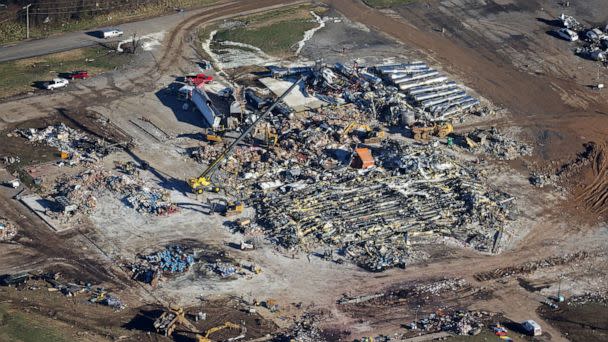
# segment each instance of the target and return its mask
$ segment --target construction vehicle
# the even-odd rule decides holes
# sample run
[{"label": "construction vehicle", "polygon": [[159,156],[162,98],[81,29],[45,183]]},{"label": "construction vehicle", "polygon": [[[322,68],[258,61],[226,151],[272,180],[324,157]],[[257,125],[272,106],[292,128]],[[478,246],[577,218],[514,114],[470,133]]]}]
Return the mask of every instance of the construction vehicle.
[{"label": "construction vehicle", "polygon": [[380,144],[386,137],[386,133],[385,131],[378,128],[368,131],[367,132],[364,141],[365,144]]},{"label": "construction vehicle", "polygon": [[431,126],[427,126],[423,124],[418,123],[413,125],[412,130],[415,140],[420,141],[429,141],[431,136],[436,136],[440,138],[444,138],[454,131],[452,124],[445,122],[447,123],[442,123],[434,124]]},{"label": "construction vehicle", "polygon": [[276,146],[278,141],[278,133],[275,127],[270,125],[268,125],[265,130],[265,135],[266,141],[268,145]]},{"label": "construction vehicle", "polygon": [[348,134],[354,130],[361,130],[365,132],[365,135],[363,141],[366,144],[378,144],[386,138],[386,132],[379,128],[378,127],[374,128],[366,124],[360,124],[353,121],[345,128],[342,134],[342,138],[346,137]]},{"label": "construction vehicle", "polygon": [[244,207],[243,203],[239,202],[234,202],[230,201],[226,203],[225,210],[224,209],[223,215],[227,217],[234,216],[242,213],[244,209]]},{"label": "construction vehicle", "polygon": [[204,129],[206,130],[202,133],[205,139],[205,141],[212,143],[219,143],[223,141],[222,136],[224,132],[224,130],[220,130]]},{"label": "construction vehicle", "polygon": [[168,310],[164,311],[159,318],[154,321],[153,325],[157,333],[167,336],[171,336],[177,327],[180,325],[184,326],[189,332],[195,334],[195,342],[214,342],[210,339],[210,335],[216,332],[227,328],[230,329],[240,329],[241,331],[240,336],[244,336],[246,329],[245,327],[231,322],[227,322],[222,325],[211,328],[207,330],[202,334],[198,332],[196,327],[187,319],[186,320],[184,309],[175,305],[171,305]]},{"label": "construction vehicle", "polygon": [[363,130],[367,133],[368,132],[372,131],[372,129],[369,125],[365,124],[360,124],[354,121],[347,125],[342,134],[342,138],[346,137],[351,132],[358,129]]},{"label": "construction vehicle", "polygon": [[224,150],[216,160],[214,160],[202,174],[196,178],[189,179],[188,184],[194,193],[200,194],[211,189],[211,191],[219,190],[219,186],[213,186],[211,178],[221,163],[229,157],[237,145],[243,141],[245,137],[251,133],[251,132],[274,108],[280,102],[305,78],[301,77],[293,84],[263,113],[236,139]]},{"label": "construction vehicle", "polygon": [[[205,331],[204,336],[200,336],[197,341],[200,342],[212,342],[211,338],[210,340],[210,335],[224,329],[240,329],[242,333],[238,336],[244,339],[244,335],[246,331],[245,327],[231,322],[225,322],[225,323],[219,326],[213,327]],[[231,339],[234,340],[239,339],[238,337]]]}]

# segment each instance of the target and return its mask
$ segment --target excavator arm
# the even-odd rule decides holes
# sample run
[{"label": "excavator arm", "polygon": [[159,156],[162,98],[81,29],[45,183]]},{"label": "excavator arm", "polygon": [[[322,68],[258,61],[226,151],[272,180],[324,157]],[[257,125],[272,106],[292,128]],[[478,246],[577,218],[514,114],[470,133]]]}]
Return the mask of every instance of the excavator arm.
[{"label": "excavator arm", "polygon": [[221,163],[229,157],[235,148],[256,126],[260,122],[275,108],[277,104],[281,102],[305,77],[302,76],[293,84],[261,115],[236,139],[215,159],[199,177],[190,179],[188,180],[188,184],[193,192],[200,194],[211,187],[212,191],[218,192],[220,188],[212,186],[212,182],[211,178]]}]

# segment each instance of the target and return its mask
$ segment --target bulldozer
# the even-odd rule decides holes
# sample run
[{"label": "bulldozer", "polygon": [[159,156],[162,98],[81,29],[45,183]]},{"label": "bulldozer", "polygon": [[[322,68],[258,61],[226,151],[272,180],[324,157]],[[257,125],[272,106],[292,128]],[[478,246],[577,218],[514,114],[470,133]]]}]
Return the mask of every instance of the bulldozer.
[{"label": "bulldozer", "polygon": [[380,129],[373,129],[375,130],[367,131],[364,141],[365,144],[380,144],[386,137],[386,132]]},{"label": "bulldozer", "polygon": [[209,130],[203,133],[205,140],[206,141],[212,143],[221,143],[223,140],[221,134],[218,132],[217,132]]},{"label": "bulldozer", "polygon": [[244,206],[242,202],[238,202],[228,201],[226,205],[224,210],[223,215],[227,217],[234,216],[242,213],[244,209]]},{"label": "bulldozer", "polygon": [[243,338],[246,332],[246,328],[244,326],[230,322],[225,322],[224,324],[208,329],[203,333],[197,332],[197,328],[192,323],[186,319],[184,309],[176,305],[172,305],[162,313],[162,315],[152,324],[157,332],[165,336],[171,336],[177,327],[180,325],[184,326],[188,331],[187,332],[194,334],[195,338],[194,341],[199,342],[214,342],[210,337],[212,334],[224,329],[240,329],[240,333],[239,337]]},{"label": "bulldozer", "polygon": [[431,136],[435,136],[440,138],[444,138],[454,131],[453,125],[449,123],[445,122],[446,123],[436,123],[431,126],[427,126],[421,123],[415,124],[411,127],[415,141],[429,141]]},{"label": "bulldozer", "polygon": [[352,131],[357,129],[365,131],[365,136],[363,140],[364,144],[378,144],[382,142],[386,137],[386,132],[379,128],[373,128],[366,124],[360,124],[354,121],[347,125],[344,129],[342,134],[342,138],[345,138]]}]

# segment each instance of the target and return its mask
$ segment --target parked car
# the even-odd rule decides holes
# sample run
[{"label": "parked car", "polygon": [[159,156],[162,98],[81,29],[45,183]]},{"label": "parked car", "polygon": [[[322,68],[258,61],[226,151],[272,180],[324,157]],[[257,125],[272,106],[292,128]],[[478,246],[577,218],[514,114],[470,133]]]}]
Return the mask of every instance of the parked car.
[{"label": "parked car", "polygon": [[100,30],[101,36],[101,37],[105,39],[110,38],[119,37],[123,35],[124,33],[123,31],[117,28],[114,28],[110,29]]},{"label": "parked car", "polygon": [[69,74],[69,78],[73,80],[76,79],[86,79],[90,76],[89,75],[87,71],[74,71]]},{"label": "parked car", "polygon": [[213,81],[213,77],[211,76],[206,75],[202,73],[198,73],[200,74],[193,75],[189,75],[185,76],[186,82],[192,85],[197,86],[201,84],[207,84]]},{"label": "parked car", "polygon": [[573,42],[578,40],[579,38],[578,34],[572,30],[565,28],[563,28],[559,30],[558,29],[557,33],[560,37],[568,41]]},{"label": "parked car", "polygon": [[592,42],[594,42],[598,41],[604,37],[605,37],[605,35],[603,31],[598,28],[593,28],[595,29],[591,29],[585,32],[585,35],[586,39]]},{"label": "parked car", "polygon": [[66,87],[69,83],[70,82],[66,79],[62,78],[56,78],[46,83],[45,88],[49,90],[53,90],[59,88]]}]

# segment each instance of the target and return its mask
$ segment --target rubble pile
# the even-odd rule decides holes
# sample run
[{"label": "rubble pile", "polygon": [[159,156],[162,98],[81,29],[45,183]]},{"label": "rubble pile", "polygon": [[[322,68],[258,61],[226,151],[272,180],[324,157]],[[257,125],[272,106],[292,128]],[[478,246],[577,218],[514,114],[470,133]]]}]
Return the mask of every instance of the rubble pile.
[{"label": "rubble pile", "polygon": [[530,274],[537,270],[567,264],[586,259],[594,254],[585,251],[581,251],[574,253],[568,253],[562,256],[556,256],[545,259],[527,262],[521,265],[499,268],[489,271],[477,273],[473,276],[479,281],[486,281],[522,274]]},{"label": "rubble pile", "polygon": [[575,296],[568,298],[567,305],[583,305],[589,303],[599,303],[608,304],[608,294],[604,293],[586,293],[582,295]]},{"label": "rubble pile", "polygon": [[305,313],[301,318],[297,320],[293,326],[289,330],[289,332],[285,334],[284,339],[285,340],[303,342],[308,342],[321,341],[325,340],[322,334],[321,330],[318,326],[319,322],[319,318],[315,314],[311,313]]},{"label": "rubble pile", "polygon": [[107,306],[117,311],[126,308],[126,306],[119,298],[114,295],[107,293],[104,288],[97,288],[93,291],[92,296],[89,300],[92,303],[96,303]]},{"label": "rubble pile", "polygon": [[127,266],[132,271],[132,278],[145,283],[154,284],[159,279],[162,274],[170,274],[187,272],[195,262],[194,253],[185,249],[182,245],[171,245],[162,250],[146,255],[140,256],[138,261]]},{"label": "rubble pile", "polygon": [[108,306],[116,310],[124,309],[127,306],[116,296],[111,294],[102,287],[98,287],[94,289],[91,283],[75,280],[69,281],[63,278],[61,272],[49,272],[37,274],[23,273],[11,275],[4,275],[2,281],[3,285],[19,285],[28,283],[32,283],[28,288],[31,290],[36,290],[41,288],[39,282],[44,282],[47,286],[48,292],[58,292],[67,297],[73,297],[82,294],[88,294],[92,297],[88,300],[93,303],[97,303]]},{"label": "rubble pile", "polygon": [[9,241],[13,239],[16,235],[17,234],[17,230],[16,226],[7,220],[1,217],[0,218],[0,241]]},{"label": "rubble pile", "polygon": [[227,278],[232,276],[236,274],[237,272],[237,267],[236,267],[230,263],[222,262],[215,262],[217,263],[212,263],[207,265],[208,269],[218,275],[222,278]]},{"label": "rubble pile", "polygon": [[493,128],[488,130],[478,129],[468,134],[471,139],[480,146],[483,152],[501,160],[513,160],[523,156],[528,156],[532,155],[533,150],[532,146],[509,137],[499,132],[496,128]]},{"label": "rubble pile", "polygon": [[575,53],[581,57],[601,62],[605,64],[608,63],[608,25],[604,27],[586,27],[571,16],[562,14],[556,20],[562,25],[562,29],[557,31],[557,35],[562,38],[572,42],[578,42],[575,51]]},{"label": "rubble pile", "polygon": [[21,161],[19,156],[2,156],[4,157],[0,157],[0,161],[5,165],[11,165],[16,163],[20,163]]},{"label": "rubble pile", "polygon": [[55,211],[49,212],[49,215],[58,217],[80,213],[88,214],[97,206],[96,194],[105,189],[121,195],[126,203],[139,212],[158,215],[172,214],[178,210],[177,206],[171,201],[169,192],[158,188],[150,188],[145,186],[139,177],[127,175],[115,175],[105,169],[91,169],[70,177],[65,177],[57,181],[53,193],[48,197],[58,205]]},{"label": "rubble pile", "polygon": [[272,241],[286,248],[302,247],[311,249],[320,244],[335,247],[343,254],[369,270],[380,270],[395,266],[403,266],[415,257],[408,245],[410,236],[426,233],[436,238],[447,237],[478,250],[491,251],[495,234],[504,224],[512,205],[508,194],[489,188],[475,171],[455,162],[447,153],[431,146],[411,145],[395,141],[386,141],[378,148],[373,149],[378,167],[359,171],[348,168],[340,168],[332,170],[308,169],[293,173],[291,169],[265,176],[275,179],[279,191],[270,192],[262,190],[252,193],[251,200],[258,216],[258,221]]},{"label": "rubble pile", "polygon": [[[485,114],[486,109],[482,108],[480,100],[468,94],[466,89],[438,71],[419,61],[413,61],[395,64],[364,66],[354,63],[352,67],[340,63],[312,67],[304,66],[287,68],[275,66],[268,66],[272,78],[281,78],[288,81],[294,77],[304,75],[308,77],[305,89],[305,97],[315,97],[331,107],[337,107],[346,104],[352,104],[362,111],[372,113],[374,118],[391,125],[404,125],[409,126],[415,122],[431,122],[461,119],[469,113]],[[297,110],[298,106],[294,104],[291,107]]]},{"label": "rubble pile", "polygon": [[458,310],[451,312],[446,312],[439,309],[437,313],[433,313],[416,321],[412,322],[408,325],[411,330],[422,330],[426,332],[433,332],[444,331],[453,333],[457,335],[476,335],[480,333],[485,325],[485,322],[492,317],[490,313],[479,311],[472,311]]},{"label": "rubble pile", "polygon": [[79,131],[66,126],[62,123],[57,125],[51,126],[39,130],[34,128],[26,129],[19,129],[14,132],[34,143],[42,143],[55,148],[62,152],[62,159],[66,159],[72,165],[84,162],[89,163],[93,163],[106,156],[117,148],[110,146],[100,139],[96,139]]}]

